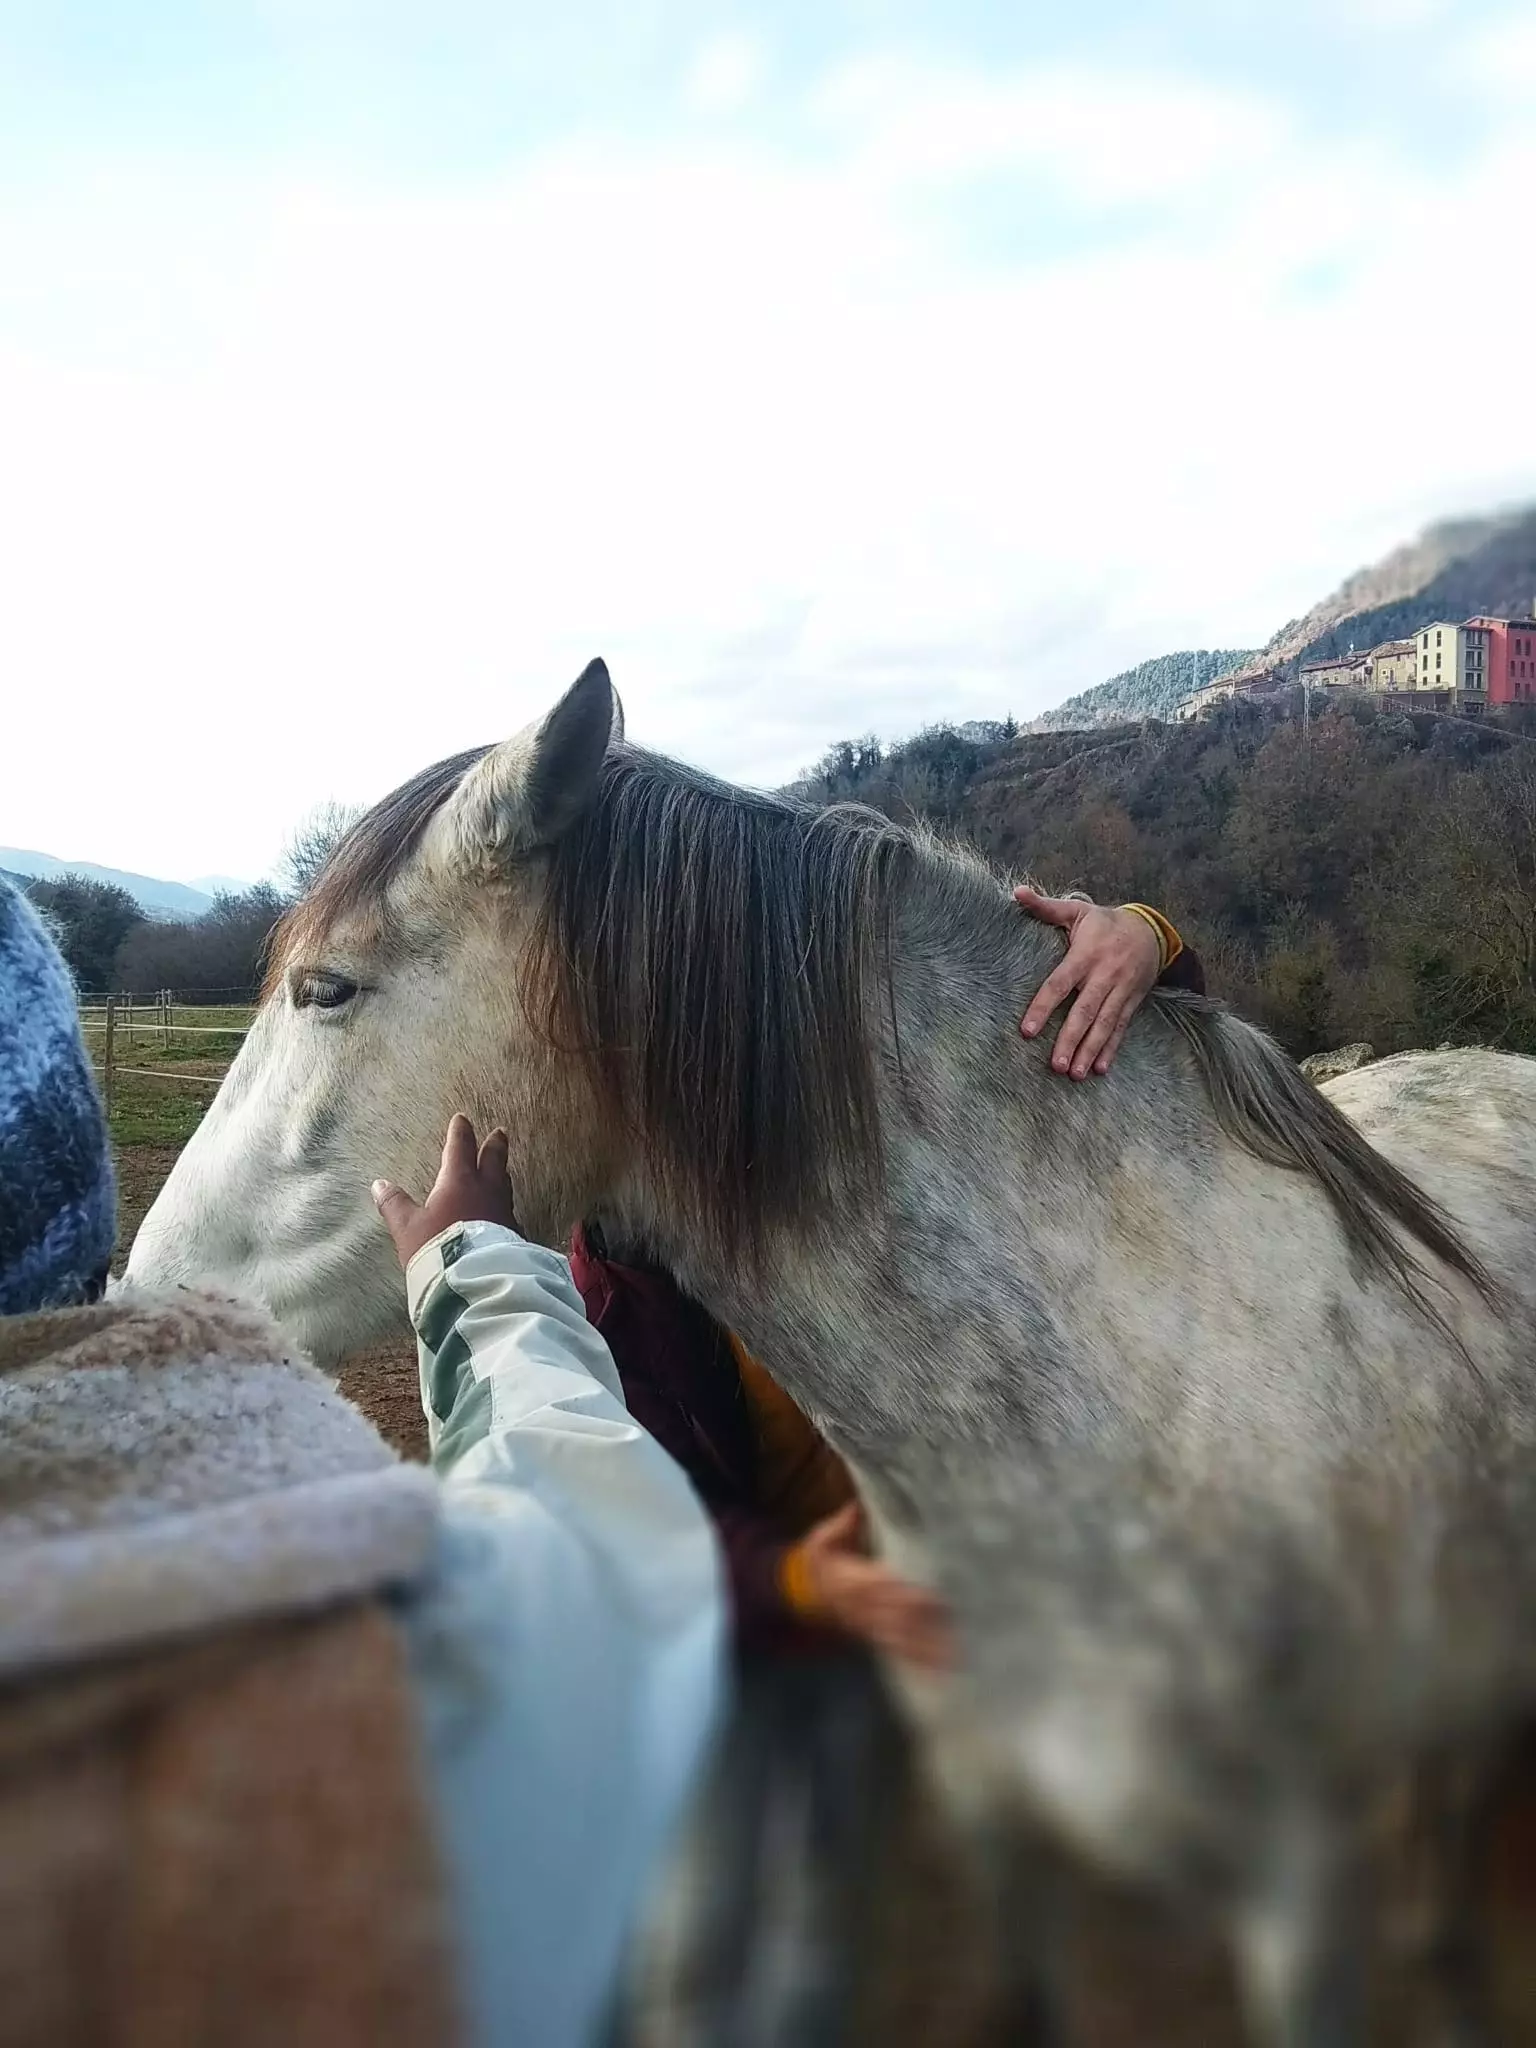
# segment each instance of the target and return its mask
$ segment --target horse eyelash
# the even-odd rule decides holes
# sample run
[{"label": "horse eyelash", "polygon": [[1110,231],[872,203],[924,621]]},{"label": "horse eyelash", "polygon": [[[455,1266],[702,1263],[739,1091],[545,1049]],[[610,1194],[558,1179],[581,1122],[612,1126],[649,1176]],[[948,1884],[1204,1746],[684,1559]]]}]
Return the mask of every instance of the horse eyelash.
[{"label": "horse eyelash", "polygon": [[[367,990],[367,985],[349,976],[322,969],[309,969],[297,972],[290,982],[290,998],[295,1009],[309,1008],[328,1009],[340,1008]],[[327,986],[348,991],[335,1002],[325,1003],[306,998],[305,991],[311,985]]]}]

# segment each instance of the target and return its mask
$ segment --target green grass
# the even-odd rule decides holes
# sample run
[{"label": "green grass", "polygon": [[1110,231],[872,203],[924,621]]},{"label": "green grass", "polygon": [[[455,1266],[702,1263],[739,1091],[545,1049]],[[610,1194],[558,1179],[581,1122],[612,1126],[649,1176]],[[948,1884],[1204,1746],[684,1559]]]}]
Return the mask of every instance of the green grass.
[{"label": "green grass", "polygon": [[[118,1149],[137,1145],[182,1146],[198,1125],[241,1042],[237,1032],[246,1026],[255,1012],[248,1006],[201,1009],[178,1006],[173,1015],[176,1024],[209,1027],[199,1034],[173,1032],[166,1043],[152,1023],[153,1010],[138,1012],[131,1032],[120,1016],[115,1035],[115,1077],[110,1125],[112,1137]],[[100,1080],[105,1040],[99,1002],[86,1004],[86,1040]],[[185,1070],[186,1081],[159,1078]],[[213,1027],[233,1027],[227,1035],[211,1035]]]}]

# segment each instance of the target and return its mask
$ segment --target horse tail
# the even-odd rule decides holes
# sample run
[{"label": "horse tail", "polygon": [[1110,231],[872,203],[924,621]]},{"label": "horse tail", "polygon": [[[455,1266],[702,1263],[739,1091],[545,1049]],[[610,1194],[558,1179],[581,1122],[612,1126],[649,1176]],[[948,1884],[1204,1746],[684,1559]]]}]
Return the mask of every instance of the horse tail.
[{"label": "horse tail", "polygon": [[1168,992],[1158,998],[1158,1009],[1189,1046],[1222,1130],[1252,1155],[1271,1164],[1310,1175],[1329,1197],[1352,1253],[1363,1269],[1396,1283],[1420,1310],[1445,1327],[1421,1289],[1425,1269],[1404,1240],[1412,1240],[1449,1271],[1462,1277],[1493,1307],[1501,1293],[1486,1268],[1462,1239],[1447,1213],[1407,1176],[1367,1142],[1360,1132],[1266,1035],[1203,998]]}]

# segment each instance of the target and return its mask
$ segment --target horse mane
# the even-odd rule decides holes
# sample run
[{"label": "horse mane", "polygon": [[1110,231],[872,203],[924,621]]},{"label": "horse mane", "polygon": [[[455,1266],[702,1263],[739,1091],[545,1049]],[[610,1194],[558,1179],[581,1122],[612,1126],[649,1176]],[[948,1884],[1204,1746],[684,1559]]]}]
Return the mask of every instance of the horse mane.
[{"label": "horse mane", "polygon": [[428,825],[466,773],[491,749],[481,746],[450,756],[424,769],[376,803],[341,838],[308,891],[278,921],[269,939],[260,1000],[267,1001],[277,990],[287,963],[311,948],[318,948],[339,917],[364,907],[381,914],[389,885],[412,857]]},{"label": "horse mane", "polygon": [[1462,1239],[1450,1217],[1412,1179],[1374,1148],[1344,1114],[1301,1074],[1294,1062],[1267,1035],[1204,998],[1168,990],[1157,997],[1157,1007],[1188,1047],[1220,1129],[1252,1155],[1269,1164],[1309,1175],[1328,1196],[1358,1267],[1395,1284],[1455,1343],[1443,1316],[1423,1293],[1423,1268],[1404,1239],[1414,1240],[1448,1269],[1461,1275],[1491,1306],[1501,1306],[1501,1293],[1488,1271]]},{"label": "horse mane", "polygon": [[776,1227],[808,1228],[835,1214],[838,1203],[876,1198],[884,1175],[875,1056],[878,994],[889,991],[890,923],[901,882],[916,866],[916,836],[875,812],[744,791],[652,754],[619,744],[605,758],[596,799],[552,848],[527,981],[548,1037],[582,1061],[601,1099],[637,1138],[658,1189],[723,1255],[755,1259]]},{"label": "horse mane", "polygon": [[[524,986],[532,1023],[584,1067],[607,1111],[636,1137],[660,1196],[722,1254],[756,1259],[775,1230],[835,1222],[839,1203],[877,1200],[885,1177],[876,1053],[885,1025],[900,1060],[892,975],[893,918],[920,872],[943,889],[942,928],[960,943],[973,908],[997,888],[978,861],[869,810],[748,791],[621,743],[609,747],[593,801],[551,848]],[[1148,1007],[1188,1049],[1216,1124],[1254,1157],[1310,1177],[1328,1197],[1358,1265],[1396,1283],[1430,1315],[1410,1239],[1493,1302],[1498,1290],[1444,1212],[1366,1139],[1270,1040],[1211,1001],[1165,992]],[[478,747],[428,767],[372,808],[339,844],[313,887],[276,928],[265,993],[277,987],[285,961],[320,941],[338,915],[367,908],[383,919],[388,888],[463,775],[488,750]]]}]

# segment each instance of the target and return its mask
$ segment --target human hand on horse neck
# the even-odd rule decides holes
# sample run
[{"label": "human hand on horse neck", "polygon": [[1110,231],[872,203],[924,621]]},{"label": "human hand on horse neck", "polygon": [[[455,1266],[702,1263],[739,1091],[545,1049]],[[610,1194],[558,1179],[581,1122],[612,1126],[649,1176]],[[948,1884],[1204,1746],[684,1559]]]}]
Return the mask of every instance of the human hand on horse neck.
[{"label": "human hand on horse neck", "polygon": [[459,1113],[449,1123],[437,1178],[423,1203],[418,1205],[406,1191],[385,1180],[374,1181],[371,1193],[393,1241],[403,1270],[418,1250],[452,1224],[482,1220],[517,1229],[507,1165],[508,1137],[504,1130],[493,1131],[481,1145],[468,1118]]},{"label": "human hand on horse neck", "polygon": [[1044,1029],[1052,1014],[1073,995],[1077,996],[1058,1032],[1050,1061],[1054,1071],[1078,1081],[1108,1071],[1138,1007],[1156,983],[1163,966],[1162,949],[1150,922],[1134,910],[1097,906],[1084,901],[1051,898],[1023,885],[1014,890],[1015,898],[1032,917],[1068,932],[1067,953],[1038,990],[1021,1023],[1022,1035],[1032,1039]]},{"label": "human hand on horse neck", "polygon": [[957,1653],[948,1611],[934,1592],[900,1578],[886,1563],[868,1553],[862,1508],[853,1500],[814,1527],[794,1548],[795,1574],[804,1581],[800,1609],[836,1629],[920,1670],[943,1671],[953,1667]]}]

